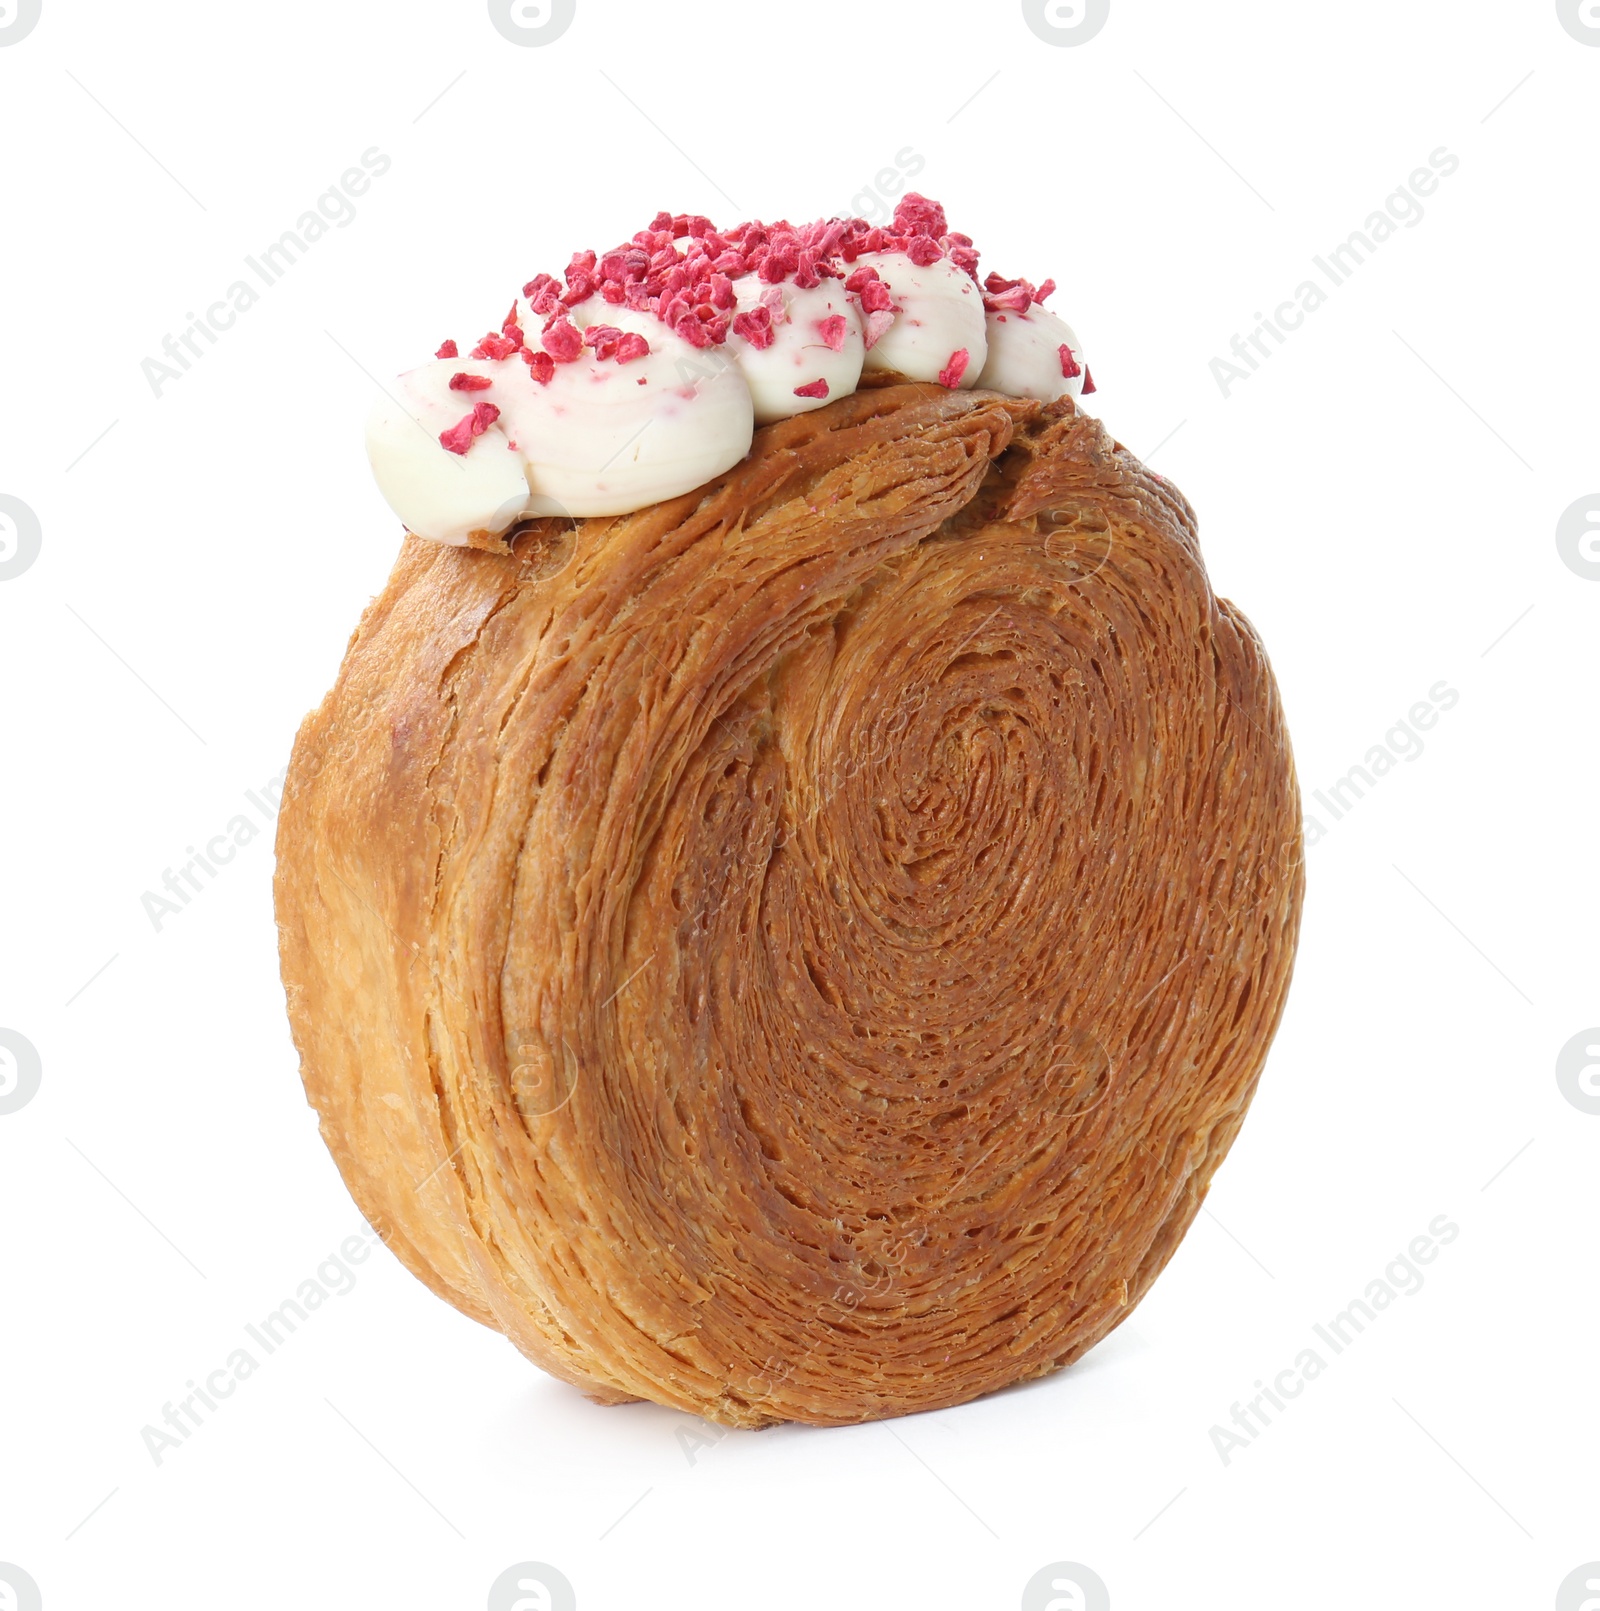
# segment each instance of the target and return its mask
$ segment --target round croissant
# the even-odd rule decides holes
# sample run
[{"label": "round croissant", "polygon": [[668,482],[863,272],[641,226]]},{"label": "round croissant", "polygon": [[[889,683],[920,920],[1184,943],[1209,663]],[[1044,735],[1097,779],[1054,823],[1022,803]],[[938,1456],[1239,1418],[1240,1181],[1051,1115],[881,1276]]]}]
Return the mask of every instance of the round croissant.
[{"label": "round croissant", "polygon": [[650,1399],[727,1424],[846,1423],[951,1405],[1068,1364],[1127,1317],[1176,1248],[1242,1121],[1285,999],[1300,918],[1302,863],[1298,793],[1277,693],[1259,640],[1207,583],[1188,503],[1072,405],[891,383],[760,430],[749,458],[699,491],[622,517],[525,525],[497,553],[408,538],[387,586],[363,616],[332,692],[299,732],[283,801],[276,887],[284,981],[307,1090],[349,1190],[391,1248],[434,1291],[597,1400]]}]

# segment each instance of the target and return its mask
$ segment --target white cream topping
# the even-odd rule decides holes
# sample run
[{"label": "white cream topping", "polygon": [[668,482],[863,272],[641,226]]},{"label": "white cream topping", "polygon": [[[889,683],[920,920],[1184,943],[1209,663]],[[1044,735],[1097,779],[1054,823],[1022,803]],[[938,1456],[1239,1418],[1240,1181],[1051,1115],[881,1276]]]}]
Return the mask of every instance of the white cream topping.
[{"label": "white cream topping", "polygon": [[[753,274],[733,281],[737,312],[765,304],[773,312],[773,342],[762,349],[730,329],[723,344],[698,349],[650,313],[590,297],[568,310],[575,327],[606,325],[645,336],[651,351],[622,365],[586,349],[540,384],[519,353],[505,359],[440,358],[404,374],[374,405],[367,426],[367,452],[381,492],[410,532],[446,544],[465,544],[472,533],[501,534],[525,516],[554,513],[579,517],[624,514],[695,489],[734,465],[750,451],[753,427],[823,406],[856,390],[863,370],[897,371],[913,381],[936,382],[963,348],[968,360],[957,384],[1046,401],[1082,393],[1083,353],[1071,328],[1041,306],[987,313],[974,278],[945,257],[923,267],[898,251],[860,256],[889,287],[899,312],[869,317],[837,278],[806,289],[786,280],[772,287]],[[483,402],[500,411],[460,455],[440,441]],[[545,321],[521,301],[517,310],[531,346],[537,344]],[[450,379],[463,373],[491,380],[484,390],[451,390]],[[1068,346],[1081,373],[1063,376],[1060,347]],[[828,386],[824,396],[795,395],[819,380]]]},{"label": "white cream topping", "polygon": [[[738,311],[743,312],[761,305],[765,296],[772,315],[773,342],[761,349],[731,329],[726,344],[753,396],[756,422],[765,424],[816,408],[856,390],[866,354],[863,326],[858,305],[839,280],[827,279],[812,289],[786,282],[770,287],[753,274],[732,282]],[[827,390],[820,396],[797,396],[795,388],[825,381]],[[826,326],[832,319],[843,320],[843,330]],[[831,334],[838,350],[828,341]]]},{"label": "white cream topping", "polygon": [[520,454],[512,449],[498,422],[488,427],[464,457],[444,450],[438,436],[470,412],[473,400],[489,398],[489,392],[465,393],[448,389],[454,373],[494,374],[502,366],[474,360],[444,360],[426,364],[401,376],[388,391],[380,393],[368,418],[366,436],[368,456],[382,495],[409,531],[449,544],[463,544],[474,530],[500,534],[525,513],[530,491]]},{"label": "white cream topping", "polygon": [[[988,356],[975,385],[1009,395],[1049,402],[1062,395],[1079,396],[1083,386],[1083,351],[1074,331],[1062,320],[1035,303],[1024,312],[1009,310],[991,311],[986,315]],[[1060,349],[1067,345],[1079,373],[1066,377]]]},{"label": "white cream topping", "polygon": [[936,381],[958,351],[965,349],[969,358],[959,385],[965,389],[974,386],[986,360],[985,316],[981,290],[971,276],[944,257],[926,266],[918,265],[901,252],[862,254],[856,265],[875,268],[901,308],[890,327],[867,352],[865,368],[897,371],[917,381]]},{"label": "white cream topping", "polygon": [[[627,513],[696,488],[738,462],[750,450],[754,421],[751,394],[736,370],[714,349],[699,350],[657,323],[648,335],[650,354],[623,364],[595,358],[589,348],[574,362],[558,363],[547,386],[534,380],[520,356],[499,361],[504,378],[482,396],[502,408],[500,423],[526,463],[531,499],[528,512],[589,516]],[[620,321],[600,317],[593,322],[625,327]]]}]

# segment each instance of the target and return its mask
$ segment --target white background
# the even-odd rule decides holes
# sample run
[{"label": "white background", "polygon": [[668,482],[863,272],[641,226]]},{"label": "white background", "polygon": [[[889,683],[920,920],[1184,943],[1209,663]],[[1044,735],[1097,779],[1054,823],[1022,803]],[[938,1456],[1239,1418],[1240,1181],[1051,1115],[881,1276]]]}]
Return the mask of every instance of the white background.
[{"label": "white background", "polygon": [[[39,516],[38,562],[0,586],[5,779],[0,1021],[39,1049],[42,1089],[0,1124],[0,1555],[37,1579],[45,1607],[477,1607],[508,1564],[554,1562],[586,1611],[614,1608],[1017,1607],[1026,1580],[1053,1560],[1090,1564],[1117,1609],[1549,1606],[1574,1567],[1600,1558],[1595,1243],[1600,1122],[1561,1096],[1557,1052],[1600,1016],[1594,925],[1598,581],[1563,564],[1554,537],[1563,510],[1599,490],[1596,145],[1600,52],[1568,36],[1550,0],[1522,4],[1117,0],[1099,37],[1068,49],[1035,38],[1016,4],[583,0],[566,36],[537,49],[507,43],[479,4],[45,4],[38,28],[1,52],[0,488]],[[624,238],[662,206],[733,220],[853,210],[907,148],[926,163],[916,180],[1004,273],[1054,277],[1098,379],[1101,416],[1195,503],[1214,584],[1255,620],[1281,678],[1309,812],[1319,818],[1296,982],[1252,1115],[1182,1250],[1134,1318],[1068,1372],[954,1411],[854,1429],[727,1433],[652,1406],[597,1409],[430,1295],[382,1250],[159,1468],[140,1435],[361,1226],[304,1104],[277,979],[266,832],[157,933],[140,900],[276,775],[398,545],[360,450],[373,381],[495,325],[523,278]],[[154,397],[141,364],[374,145],[392,169],[190,372]],[[1441,1213],[1461,1232],[1399,1301],[1227,1466],[1208,1435]],[[1460,169],[1230,398],[1207,367],[1442,146]],[[1460,701],[1338,822],[1314,802],[1443,679]]]}]

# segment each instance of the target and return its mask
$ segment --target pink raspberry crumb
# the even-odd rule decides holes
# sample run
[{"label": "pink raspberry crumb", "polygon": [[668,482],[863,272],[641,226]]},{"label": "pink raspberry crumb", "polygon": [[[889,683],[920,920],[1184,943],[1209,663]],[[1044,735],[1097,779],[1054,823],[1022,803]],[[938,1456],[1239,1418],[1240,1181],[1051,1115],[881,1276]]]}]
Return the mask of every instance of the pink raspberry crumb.
[{"label": "pink raspberry crumb", "polygon": [[497,360],[509,357],[521,345],[520,330],[516,340],[506,335],[491,332],[485,335],[470,355],[475,358]]},{"label": "pink raspberry crumb", "polygon": [[542,385],[547,385],[553,377],[555,369],[555,361],[548,352],[524,347],[521,351],[521,355],[527,364],[533,379]]},{"label": "pink raspberry crumb", "polygon": [[1070,345],[1062,344],[1059,349],[1062,376],[1067,379],[1076,378],[1081,372],[1080,367],[1073,355]]},{"label": "pink raspberry crumb", "polygon": [[948,363],[938,374],[938,382],[947,388],[953,389],[959,386],[970,361],[970,351],[963,347],[952,352]]},{"label": "pink raspberry crumb", "polygon": [[435,357],[441,359],[459,357],[459,350],[457,344],[453,339],[446,339],[436,352]]},{"label": "pink raspberry crumb", "polygon": [[738,314],[732,320],[732,330],[757,350],[764,350],[772,345],[775,338],[771,310],[764,306],[759,305]]},{"label": "pink raspberry crumb", "polygon": [[[650,350],[649,343],[644,336],[636,332],[628,332],[623,334],[616,347],[615,360],[620,365],[647,356]],[[645,384],[641,378],[640,384]]]},{"label": "pink raspberry crumb", "polygon": [[870,350],[894,322],[895,314],[888,310],[874,310],[867,314],[866,324],[865,347]]},{"label": "pink raspberry crumb", "polygon": [[843,315],[834,314],[818,322],[818,331],[824,344],[831,350],[837,353],[843,351],[848,326]]},{"label": "pink raspberry crumb", "polygon": [[1088,395],[1093,393],[1097,390],[1090,370],[1086,367],[1084,371],[1084,384],[1082,390],[1082,395]]},{"label": "pink raspberry crumb", "polygon": [[830,394],[827,380],[820,378],[813,382],[794,388],[794,395],[799,397],[816,398],[825,398]]},{"label": "pink raspberry crumb", "polygon": [[472,412],[464,417],[454,426],[441,433],[439,437],[440,443],[446,450],[459,455],[466,454],[474,438],[483,434],[487,427],[498,419],[500,411],[495,405],[481,402],[474,405]]},{"label": "pink raspberry crumb", "polygon": [[573,362],[580,356],[583,346],[583,337],[579,330],[564,317],[557,317],[545,328],[541,336],[541,346],[558,362]]},{"label": "pink raspberry crumb", "polygon": [[449,382],[450,389],[458,391],[479,391],[489,389],[493,383],[490,378],[464,372],[457,372]]}]

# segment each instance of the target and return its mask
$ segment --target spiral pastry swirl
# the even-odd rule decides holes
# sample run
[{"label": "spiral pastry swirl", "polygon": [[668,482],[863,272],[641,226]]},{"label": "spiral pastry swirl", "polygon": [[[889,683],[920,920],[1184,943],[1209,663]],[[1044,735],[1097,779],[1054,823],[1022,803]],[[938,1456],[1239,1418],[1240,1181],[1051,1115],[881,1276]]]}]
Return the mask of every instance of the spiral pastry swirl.
[{"label": "spiral pastry swirl", "polygon": [[1282,712],[1263,650],[1245,619],[1210,592],[1188,503],[1074,406],[891,382],[761,430],[747,460],[698,491],[619,518],[529,522],[492,553],[410,539],[352,640],[335,688],[298,735],[280,822],[276,889],[284,976],[305,1085],[351,1193],[395,1253],[432,1289],[598,1400],[651,1399],[725,1424],[846,1423],[951,1405],[1070,1363],[1126,1317],[1174,1251],[1242,1121],[1286,997],[1303,894],[1299,803]]}]

